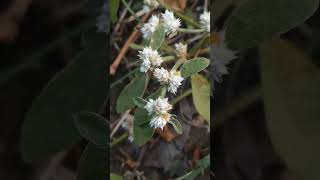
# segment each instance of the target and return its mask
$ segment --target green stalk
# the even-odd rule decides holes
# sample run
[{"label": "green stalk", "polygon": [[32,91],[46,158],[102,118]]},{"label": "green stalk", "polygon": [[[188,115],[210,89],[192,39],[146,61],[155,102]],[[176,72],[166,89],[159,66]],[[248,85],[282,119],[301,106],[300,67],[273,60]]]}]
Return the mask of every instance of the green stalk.
[{"label": "green stalk", "polygon": [[110,143],[110,148],[114,147],[115,146],[123,141],[129,137],[129,134],[130,133],[126,132],[119,137]]},{"label": "green stalk", "polygon": [[189,89],[182,94],[177,97],[170,102],[170,103],[173,107],[175,105],[183,99],[187,97],[192,94],[192,89]]},{"label": "green stalk", "polygon": [[206,31],[203,29],[193,29],[179,28],[178,31],[184,33],[201,33]]},{"label": "green stalk", "polygon": [[140,23],[142,21],[140,19],[132,9],[128,3],[124,0],[122,0],[122,2],[127,9],[132,15],[136,20],[137,21]]}]

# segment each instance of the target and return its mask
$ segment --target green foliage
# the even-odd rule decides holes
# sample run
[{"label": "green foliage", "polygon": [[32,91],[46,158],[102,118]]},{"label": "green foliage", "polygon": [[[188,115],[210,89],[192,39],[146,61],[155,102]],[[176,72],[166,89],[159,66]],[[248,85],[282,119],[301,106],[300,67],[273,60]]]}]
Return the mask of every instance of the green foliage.
[{"label": "green foliage", "polygon": [[320,133],[319,108],[320,104],[320,77],[319,70],[312,64],[312,60],[301,50],[289,43],[282,40],[273,40],[263,44],[260,48],[263,91],[265,105],[266,119],[268,130],[273,144],[276,150],[292,172],[297,175],[296,179],[320,179],[319,171],[320,151],[320,143],[319,139]]},{"label": "green foliage", "polygon": [[197,178],[198,176],[204,172],[204,170],[210,166],[210,157],[209,155],[205,157],[197,162],[197,165],[195,169],[183,176],[176,179],[174,180],[193,180]]},{"label": "green foliage", "polygon": [[107,67],[105,43],[107,41],[104,36],[99,35],[95,33],[88,33],[85,37],[89,47],[76,57],[64,70],[60,72],[49,82],[40,95],[33,103],[27,114],[22,130],[22,152],[23,158],[27,161],[45,159],[54,153],[61,151],[65,147],[78,141],[80,137],[74,125],[72,115],[80,111],[86,110],[96,112],[103,103],[107,95],[109,89],[106,85],[107,79],[106,75],[108,74]]},{"label": "green foliage", "polygon": [[191,76],[192,92],[193,101],[196,108],[200,115],[207,120],[208,123],[210,123],[210,84],[206,78],[199,74],[195,74]]},{"label": "green foliage", "polygon": [[107,140],[109,139],[108,135],[109,133],[109,129],[107,129],[106,120],[105,118],[98,114],[92,112],[88,112],[84,111],[74,115],[74,117],[75,123],[81,136],[85,138],[92,143],[98,146],[101,146],[105,148],[107,147]]},{"label": "green foliage", "polygon": [[123,178],[119,175],[112,173],[110,173],[110,180],[123,180]]},{"label": "green foliage", "polygon": [[165,29],[164,25],[159,25],[157,28],[157,29],[153,34],[151,38],[150,45],[152,49],[156,50],[160,48],[165,38]]},{"label": "green foliage", "polygon": [[181,70],[181,76],[185,78],[186,78],[205,69],[205,68],[209,66],[210,62],[210,60],[205,58],[195,58],[187,61],[182,65]]},{"label": "green foliage", "polygon": [[125,111],[129,109],[134,107],[135,104],[134,103],[132,99],[134,97],[141,97],[143,94],[145,90],[147,83],[148,79],[147,75],[143,74],[143,75],[135,77],[123,90],[119,96],[117,100],[116,109],[118,113],[124,112]]},{"label": "green foliage", "polygon": [[109,6],[109,10],[112,23],[115,23],[116,22],[118,17],[117,16],[118,11],[120,3],[120,0],[110,0],[109,3],[110,3]]},{"label": "green foliage", "polygon": [[143,99],[139,97],[135,97],[134,99],[133,97],[134,104],[139,108],[143,109],[147,102],[148,101],[146,101]]},{"label": "green foliage", "polygon": [[93,144],[89,143],[86,147],[83,153],[79,163],[79,167],[78,171],[77,180],[100,180],[107,179],[107,171],[109,163],[109,152],[107,151],[108,147],[104,149],[98,148]]},{"label": "green foliage", "polygon": [[[143,108],[137,108],[134,117],[134,125],[133,129],[134,137],[134,143],[141,146],[142,145],[146,143],[152,136],[154,132],[154,129],[150,127],[149,123],[151,118],[148,114],[148,112]],[[147,100],[150,99],[155,99],[161,95],[165,89],[166,88],[161,87],[153,94],[148,97]]]},{"label": "green foliage", "polygon": [[304,22],[307,18],[311,16],[318,7],[320,1],[316,0],[249,0],[245,2],[235,11],[230,19],[227,29],[226,36],[226,40],[229,44],[231,48],[236,49],[244,49],[256,46],[263,41],[272,37],[277,34],[286,32],[291,29]]},{"label": "green foliage", "polygon": [[172,117],[171,118],[168,122],[168,123],[172,125],[178,134],[182,134],[182,127],[180,123],[176,118]]}]

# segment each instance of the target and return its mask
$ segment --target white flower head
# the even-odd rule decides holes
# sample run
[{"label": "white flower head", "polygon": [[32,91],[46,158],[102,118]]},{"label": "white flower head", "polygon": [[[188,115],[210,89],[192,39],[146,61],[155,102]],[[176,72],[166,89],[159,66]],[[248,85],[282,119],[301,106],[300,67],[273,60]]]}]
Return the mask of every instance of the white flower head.
[{"label": "white flower head", "polygon": [[155,68],[160,66],[163,61],[162,57],[159,55],[158,51],[154,50],[150,47],[146,47],[141,51],[139,51],[139,57],[142,62],[140,67],[140,71],[145,73],[151,68]]},{"label": "white flower head", "polygon": [[178,28],[181,26],[181,22],[179,18],[175,18],[174,14],[172,14],[174,13],[168,10],[166,10],[165,13],[162,14],[162,16],[165,28],[166,34],[170,36],[168,37],[172,37],[176,35],[177,33]]},{"label": "white flower head", "polygon": [[180,57],[185,57],[187,54],[187,44],[180,43],[176,43],[175,46],[175,48],[177,52],[177,56]]},{"label": "white flower head", "polygon": [[145,106],[145,108],[148,112],[149,115],[152,116],[150,123],[150,126],[153,128],[159,128],[163,129],[163,128],[167,123],[170,119],[171,117],[171,115],[167,112],[172,109],[172,105],[168,103],[168,98],[166,98],[158,97],[156,100],[150,99]]},{"label": "white flower head", "polygon": [[151,38],[152,35],[156,30],[158,26],[160,21],[159,22],[159,18],[155,15],[153,15],[149,20],[148,22],[144,24],[141,28],[142,35],[144,39],[148,39]]},{"label": "white flower head", "polygon": [[158,4],[157,0],[144,0],[145,5],[144,8],[145,10],[149,12],[150,10],[155,9],[159,7],[159,2]]},{"label": "white flower head", "polygon": [[232,50],[227,47],[227,44],[225,38],[225,30],[220,32],[215,33],[212,35],[216,36],[217,41],[213,43],[210,48],[210,56],[212,60],[211,65],[210,64],[211,68],[212,76],[211,74],[212,80],[212,88],[214,88],[214,82],[221,82],[222,80],[222,76],[227,74],[229,73],[227,67],[228,64],[233,60],[237,58],[237,52]]},{"label": "white flower head", "polygon": [[204,13],[200,15],[200,23],[204,29],[208,32],[210,32],[210,12],[206,11]]},{"label": "white flower head", "polygon": [[185,78],[181,77],[180,71],[172,70],[170,72],[169,82],[168,91],[174,94],[176,94],[177,90],[181,84],[184,79]]},{"label": "white flower head", "polygon": [[126,118],[121,125],[121,127],[129,131],[129,135],[128,140],[131,142],[133,142],[134,138],[133,131],[133,118]]},{"label": "white flower head", "polygon": [[155,69],[153,74],[160,83],[168,83],[168,81],[170,77],[169,76],[169,72],[165,69],[162,67],[161,68],[157,68]]}]

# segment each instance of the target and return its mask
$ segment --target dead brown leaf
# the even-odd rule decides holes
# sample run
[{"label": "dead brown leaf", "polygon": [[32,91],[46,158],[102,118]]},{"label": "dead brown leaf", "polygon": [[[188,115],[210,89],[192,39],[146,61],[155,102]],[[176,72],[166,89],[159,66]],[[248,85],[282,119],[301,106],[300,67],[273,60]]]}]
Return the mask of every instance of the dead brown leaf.
[{"label": "dead brown leaf", "polygon": [[183,12],[186,6],[186,0],[164,0],[165,3],[171,6],[174,10],[179,11],[181,12],[182,10]]},{"label": "dead brown leaf", "polygon": [[162,129],[164,130],[162,130],[158,128],[157,127],[156,131],[165,141],[170,142],[176,137],[176,135],[170,131],[168,127],[166,126]]}]

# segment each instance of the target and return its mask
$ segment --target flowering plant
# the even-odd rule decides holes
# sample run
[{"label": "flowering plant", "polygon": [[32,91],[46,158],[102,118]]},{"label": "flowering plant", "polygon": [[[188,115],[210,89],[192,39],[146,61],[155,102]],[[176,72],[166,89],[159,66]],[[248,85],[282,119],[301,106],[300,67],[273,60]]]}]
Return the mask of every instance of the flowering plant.
[{"label": "flowering plant", "polygon": [[[184,22],[165,6],[165,11],[160,14],[153,14],[148,21],[141,26],[140,30],[145,43],[142,45],[138,45],[138,67],[136,72],[136,76],[124,89],[118,97],[116,109],[120,113],[136,107],[133,125],[133,133],[129,138],[139,145],[146,143],[153,134],[155,129],[163,130],[167,124],[172,124],[177,133],[181,134],[183,130],[177,116],[169,112],[174,108],[172,102],[169,101],[169,97],[173,97],[182,91],[181,86],[190,76],[192,80],[193,94],[194,98],[200,95],[205,97],[207,102],[210,98],[209,84],[205,77],[198,73],[202,71],[209,66],[210,60],[204,57],[198,57],[199,53],[191,53],[188,49],[188,45],[193,46],[198,45],[197,50],[208,47],[208,43],[210,28],[210,12],[204,11],[198,19],[199,23],[195,22],[198,27],[192,28],[182,28]],[[210,123],[210,114],[209,116],[210,103],[202,102],[196,99],[195,104],[198,109],[200,114]],[[159,8],[161,4],[156,1],[145,1],[145,9],[149,10]],[[158,87],[155,92],[145,96],[150,81],[158,82]],[[199,42],[191,42],[190,38],[196,36]],[[185,37],[189,37],[189,40],[182,42]],[[202,55],[208,55],[210,51],[206,51]],[[200,88],[204,88],[200,94]],[[198,105],[203,103],[207,106]],[[190,34],[191,32],[192,36],[184,36]],[[177,36],[180,41],[177,42]]]}]

